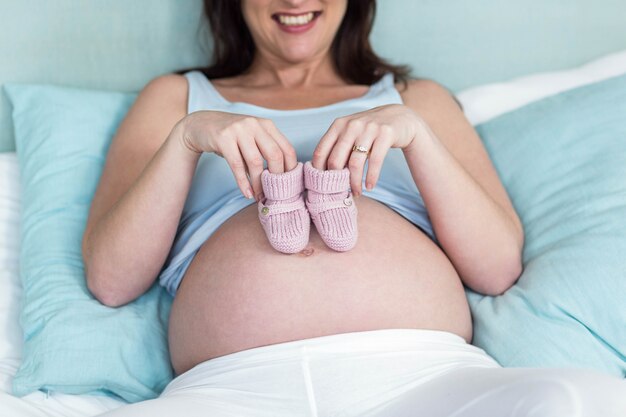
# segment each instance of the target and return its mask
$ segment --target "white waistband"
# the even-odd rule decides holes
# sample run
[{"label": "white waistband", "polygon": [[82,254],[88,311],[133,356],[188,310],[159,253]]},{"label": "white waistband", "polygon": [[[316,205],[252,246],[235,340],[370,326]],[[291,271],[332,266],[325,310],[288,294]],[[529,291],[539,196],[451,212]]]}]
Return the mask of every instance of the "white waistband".
[{"label": "white waistband", "polygon": [[411,352],[435,362],[449,362],[452,366],[465,365],[500,367],[498,363],[482,349],[466,342],[461,336],[445,331],[426,329],[411,329],[397,328],[350,332],[291,341],[252,348],[214,358],[201,363],[176,378],[166,387],[166,391],[180,385],[186,385],[193,380],[205,380],[214,375],[258,367],[266,368],[274,363],[278,365],[301,360],[303,355],[330,358],[348,355],[391,355]]}]

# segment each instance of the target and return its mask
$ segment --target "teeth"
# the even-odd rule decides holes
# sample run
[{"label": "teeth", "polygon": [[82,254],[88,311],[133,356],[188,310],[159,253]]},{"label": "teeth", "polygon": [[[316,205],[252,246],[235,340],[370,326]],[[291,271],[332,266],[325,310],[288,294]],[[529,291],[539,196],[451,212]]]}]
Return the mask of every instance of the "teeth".
[{"label": "teeth", "polygon": [[293,26],[304,25],[310,22],[313,18],[314,14],[312,11],[308,13],[296,16],[278,15],[278,18],[281,24],[289,26]]}]

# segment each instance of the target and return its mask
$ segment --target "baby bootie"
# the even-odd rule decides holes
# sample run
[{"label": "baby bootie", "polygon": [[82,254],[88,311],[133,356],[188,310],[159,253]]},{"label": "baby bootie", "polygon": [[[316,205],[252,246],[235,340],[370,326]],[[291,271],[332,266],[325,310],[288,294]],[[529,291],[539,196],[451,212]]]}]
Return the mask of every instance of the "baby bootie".
[{"label": "baby bootie", "polygon": [[346,251],[354,247],[358,238],[357,223],[357,210],[349,185],[350,172],[347,167],[340,170],[318,170],[312,166],[311,161],[307,161],[304,166],[304,183],[307,190],[306,205],[312,220],[320,236],[327,246],[336,251]]},{"label": "baby bootie", "polygon": [[272,247],[283,253],[297,253],[304,249],[309,242],[310,222],[310,217],[305,204],[303,195],[304,187],[302,162],[299,162],[293,170],[282,173],[270,173],[267,168],[261,173],[261,178],[264,197],[258,203],[258,214],[262,226]]}]

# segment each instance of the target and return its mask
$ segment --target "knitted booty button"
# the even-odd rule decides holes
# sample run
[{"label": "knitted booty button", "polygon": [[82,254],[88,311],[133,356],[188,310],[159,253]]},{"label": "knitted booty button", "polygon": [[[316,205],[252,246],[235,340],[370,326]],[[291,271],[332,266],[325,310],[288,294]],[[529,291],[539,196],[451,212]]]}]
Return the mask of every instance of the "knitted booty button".
[{"label": "knitted booty button", "polygon": [[352,194],[349,189],[349,182],[350,172],[348,168],[337,170],[319,170],[313,167],[309,160],[304,164],[304,180],[307,191],[306,205],[312,220],[321,238],[329,248],[338,251],[346,251],[354,247],[358,238],[357,221],[357,209]]},{"label": "knitted booty button", "polygon": [[303,162],[299,162],[293,170],[282,173],[270,173],[266,168],[261,175],[264,198],[258,202],[258,213],[261,224],[272,247],[283,253],[297,253],[304,249],[309,242],[310,222],[310,217],[305,205],[303,194],[304,189],[303,174]]}]

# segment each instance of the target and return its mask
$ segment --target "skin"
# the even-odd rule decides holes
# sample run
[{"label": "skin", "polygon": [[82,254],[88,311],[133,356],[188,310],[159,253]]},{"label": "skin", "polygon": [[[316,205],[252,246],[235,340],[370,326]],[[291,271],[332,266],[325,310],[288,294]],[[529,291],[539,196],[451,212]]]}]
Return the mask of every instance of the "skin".
[{"label": "skin", "polygon": [[[272,250],[259,223],[256,204],[252,204],[229,218],[199,249],[183,279],[172,307],[169,334],[171,361],[177,375],[207,359],[248,348],[321,335],[369,329],[399,327],[437,329],[457,333],[470,342],[472,336],[471,319],[462,284],[484,294],[497,295],[507,290],[522,273],[523,228],[481,141],[448,91],[433,80],[411,80],[407,89],[400,92],[404,104],[386,105],[336,119],[318,142],[312,162],[318,169],[350,168],[352,192],[359,196],[362,177],[375,188],[383,160],[391,147],[401,149],[426,206],[441,248],[395,211],[365,196],[357,197],[359,212],[359,240],[354,249],[340,254],[327,248],[313,227],[307,249],[290,256]],[[119,306],[134,300],[152,285],[169,253],[199,156],[203,152],[214,152],[228,161],[242,194],[262,198],[260,179],[264,159],[272,173],[294,168],[298,156],[289,142],[268,119],[211,111],[186,112],[188,85],[183,76],[167,75],[154,79],[142,90],[111,144],[101,180],[95,195],[82,244],[88,288],[104,305]],[[214,80],[214,84],[228,101],[242,101],[274,109],[298,109],[320,106],[364,95],[369,86],[347,84],[334,70],[328,51],[346,9],[346,0],[243,0],[241,8],[259,51],[250,69],[237,77]],[[296,12],[323,11],[312,31],[297,35],[282,32],[271,17],[276,12]],[[370,155],[351,151],[354,143],[371,149]],[[369,157],[368,172],[362,169]]]}]

